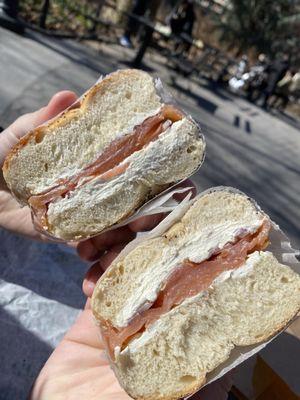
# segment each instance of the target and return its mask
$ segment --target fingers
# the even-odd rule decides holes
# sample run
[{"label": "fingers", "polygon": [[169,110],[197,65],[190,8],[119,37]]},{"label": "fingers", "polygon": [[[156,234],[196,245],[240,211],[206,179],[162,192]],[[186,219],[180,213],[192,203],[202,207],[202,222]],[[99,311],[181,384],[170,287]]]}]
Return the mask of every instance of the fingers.
[{"label": "fingers", "polygon": [[47,106],[38,111],[36,115],[34,123],[37,126],[41,124],[54,117],[71,105],[77,100],[77,96],[74,92],[65,90],[57,93],[52,97]]},{"label": "fingers", "polygon": [[97,281],[103,273],[104,271],[101,266],[99,262],[96,262],[98,263],[93,264],[91,268],[87,272],[82,284],[82,288],[84,295],[89,299],[92,295]]},{"label": "fingers", "polygon": [[93,261],[97,259],[96,257],[99,255],[100,256],[99,252],[92,242],[92,239],[87,239],[87,240],[80,242],[77,246],[77,252],[80,258],[86,261]]},{"label": "fingers", "polygon": [[91,239],[91,240],[96,248],[100,251],[104,251],[111,247],[112,246],[131,241],[135,238],[135,233],[131,231],[128,227],[129,226],[124,226],[111,231],[106,232],[103,234],[95,237]]},{"label": "fingers", "polygon": [[137,232],[150,230],[154,228],[165,216],[165,214],[157,214],[152,216],[148,216],[140,218],[126,226],[118,228],[114,230],[106,232],[95,237],[79,243],[77,249],[78,254],[83,260],[88,261],[94,261],[99,259],[103,255],[106,250],[111,250],[111,246],[127,243],[134,239]]},{"label": "fingers", "polygon": [[91,309],[91,302],[90,298],[88,298],[85,304],[84,309],[84,310],[88,310]]},{"label": "fingers", "polygon": [[126,245],[127,243],[116,245],[111,247],[110,250],[103,254],[97,262],[90,268],[86,274],[83,284],[82,288],[84,293],[87,297],[91,297],[97,281],[99,278],[121,251]]},{"label": "fingers", "polygon": [[151,215],[143,217],[140,218],[132,222],[128,225],[130,229],[134,232],[138,232],[147,231],[152,229],[162,221],[162,220],[166,215],[165,213],[161,213],[159,214]]},{"label": "fingers", "polygon": [[99,262],[103,271],[105,271],[113,261],[123,249],[127,244],[128,243],[123,243],[114,246],[110,248],[110,250],[105,253],[99,260]]},{"label": "fingers", "polygon": [[97,236],[87,240],[79,243],[77,247],[77,251],[80,257],[84,260],[89,261],[93,261],[97,259],[103,255],[105,251],[116,245],[127,243],[134,239],[136,235],[128,226],[124,226],[111,231],[106,232]]},{"label": "fingers", "polygon": [[0,166],[2,166],[7,154],[10,150],[18,141],[21,137],[41,124],[52,118],[61,112],[73,103],[77,98],[76,93],[69,91],[62,91],[53,96],[47,106],[46,106],[35,112],[26,114],[18,118],[18,119],[0,134]]}]

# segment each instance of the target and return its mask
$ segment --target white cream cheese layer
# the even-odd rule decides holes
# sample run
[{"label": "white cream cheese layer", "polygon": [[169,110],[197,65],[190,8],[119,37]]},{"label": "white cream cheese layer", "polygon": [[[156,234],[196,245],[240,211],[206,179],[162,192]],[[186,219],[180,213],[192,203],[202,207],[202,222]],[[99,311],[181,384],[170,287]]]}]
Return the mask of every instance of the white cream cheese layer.
[{"label": "white cream cheese layer", "polygon": [[[168,317],[169,316],[177,312],[178,307],[184,307],[192,303],[196,303],[200,301],[206,294],[206,290],[196,295],[185,300],[178,306],[174,308],[152,324],[151,326],[136,339],[132,340],[122,352],[119,347],[115,349],[115,356],[117,359],[120,355],[125,356],[135,352],[146,344],[150,340],[156,335],[163,331],[166,332],[172,329],[171,323]],[[249,256],[244,264],[238,268],[221,273],[212,283],[209,287],[214,287],[220,284],[229,279],[234,279],[241,278],[250,274],[255,266],[260,260],[262,256],[269,254],[268,252],[262,252],[256,251]]]}]

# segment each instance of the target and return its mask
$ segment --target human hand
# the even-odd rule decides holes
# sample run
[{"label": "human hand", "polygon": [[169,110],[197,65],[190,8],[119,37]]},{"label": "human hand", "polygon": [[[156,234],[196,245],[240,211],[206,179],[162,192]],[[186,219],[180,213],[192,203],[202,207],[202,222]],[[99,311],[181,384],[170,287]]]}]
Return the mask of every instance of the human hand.
[{"label": "human hand", "polygon": [[[105,355],[103,342],[101,340],[99,329],[95,324],[90,306],[90,301],[88,300],[85,308],[81,313],[75,323],[66,334],[62,341],[52,354],[41,371],[34,384],[29,400],[77,400],[81,398],[85,400],[129,400],[130,398],[120,386],[113,372]],[[219,380],[207,386],[191,397],[191,400],[226,400],[232,383],[232,375],[228,374]]]},{"label": "human hand", "polygon": [[81,313],[74,324],[67,333],[59,345],[54,351],[44,366],[37,378],[33,386],[29,400],[76,400],[80,399],[89,400],[128,400],[130,398],[123,390],[118,383],[110,367],[104,352],[104,347],[100,337],[99,329],[95,324],[90,306],[90,301],[88,300],[85,308]]},{"label": "human hand", "polygon": [[[33,129],[50,119],[54,117],[77,100],[77,96],[72,91],[62,91],[54,95],[46,106],[35,112],[26,114],[22,116],[0,134],[0,167],[2,168],[5,158],[12,147],[17,143],[20,138]],[[2,169],[0,169],[0,226],[17,233],[22,234],[34,239],[45,240],[45,237],[37,232],[32,224],[31,215],[29,207],[25,207],[21,208],[19,204],[13,197],[6,186],[2,173]]]}]

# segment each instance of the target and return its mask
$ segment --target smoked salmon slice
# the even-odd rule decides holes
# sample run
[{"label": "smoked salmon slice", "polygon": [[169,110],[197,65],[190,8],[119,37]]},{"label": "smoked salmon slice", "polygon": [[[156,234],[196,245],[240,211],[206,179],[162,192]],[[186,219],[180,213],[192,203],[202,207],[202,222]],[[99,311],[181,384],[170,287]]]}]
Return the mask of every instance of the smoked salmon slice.
[{"label": "smoked salmon slice", "polygon": [[131,321],[127,327],[119,329],[113,326],[107,321],[102,322],[101,327],[102,337],[112,359],[114,358],[114,349],[118,346],[122,349],[126,344],[138,334],[143,332],[146,328],[175,306],[180,304],[184,300],[206,290],[219,275],[225,271],[235,269],[244,264],[248,254],[257,250],[261,252],[268,244],[268,236],[271,225],[269,219],[262,224],[257,232],[253,234],[249,234],[242,238],[238,238],[234,243],[229,243],[219,252],[214,254],[207,260],[200,263],[196,263],[186,260],[177,268],[171,273],[158,295],[156,300],[149,309],[137,314]]},{"label": "smoked salmon slice", "polygon": [[38,195],[31,196],[28,201],[33,211],[39,225],[46,229],[48,228],[47,215],[48,205],[60,197],[64,197],[77,187],[81,178],[85,178],[84,181],[86,183],[93,178],[98,177],[106,181],[125,172],[130,163],[120,164],[127,158],[135,152],[140,150],[146,146],[151,142],[157,139],[159,135],[172,125],[171,124],[182,119],[184,115],[176,108],[171,105],[164,105],[157,114],[144,120],[142,123],[134,128],[132,133],[116,139],[109,144],[94,162],[84,168],[81,172],[70,178],[61,180],[51,189]]}]

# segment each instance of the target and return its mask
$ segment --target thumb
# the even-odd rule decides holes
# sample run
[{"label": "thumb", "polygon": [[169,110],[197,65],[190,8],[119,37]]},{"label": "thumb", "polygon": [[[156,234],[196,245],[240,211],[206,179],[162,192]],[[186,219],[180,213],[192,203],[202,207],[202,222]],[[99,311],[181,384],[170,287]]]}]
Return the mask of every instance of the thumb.
[{"label": "thumb", "polygon": [[52,97],[47,106],[43,108],[36,112],[35,121],[35,127],[49,120],[57,115],[71,105],[78,99],[75,93],[71,91],[62,91],[57,93]]},{"label": "thumb", "polygon": [[61,91],[54,95],[49,102],[48,105],[34,112],[26,114],[20,117],[0,134],[0,168],[3,164],[6,156],[12,147],[17,143],[19,139],[27,133],[48,120],[54,117],[75,102],[77,98],[76,93],[69,91]]}]

